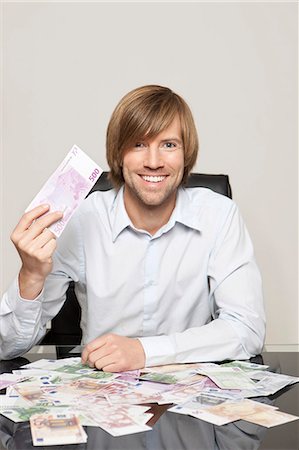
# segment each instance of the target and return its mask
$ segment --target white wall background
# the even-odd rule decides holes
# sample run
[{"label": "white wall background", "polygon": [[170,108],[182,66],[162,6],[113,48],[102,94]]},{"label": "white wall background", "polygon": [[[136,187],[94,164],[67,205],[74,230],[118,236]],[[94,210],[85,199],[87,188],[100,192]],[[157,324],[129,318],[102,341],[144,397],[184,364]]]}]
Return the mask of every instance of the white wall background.
[{"label": "white wall background", "polygon": [[137,86],[155,83],[169,86],[185,98],[193,111],[201,140],[201,153],[196,169],[202,173],[229,173],[235,198],[245,219],[255,246],[257,259],[262,272],[268,323],[267,344],[298,344],[298,231],[297,88],[297,2],[255,3],[105,3],[5,2],[2,6],[3,84],[2,184],[2,232],[1,267],[2,289],[6,289],[19,267],[19,259],[9,239],[10,233],[25,208],[74,143],[78,145],[107,170],[105,155],[105,131],[110,116],[120,97]]}]

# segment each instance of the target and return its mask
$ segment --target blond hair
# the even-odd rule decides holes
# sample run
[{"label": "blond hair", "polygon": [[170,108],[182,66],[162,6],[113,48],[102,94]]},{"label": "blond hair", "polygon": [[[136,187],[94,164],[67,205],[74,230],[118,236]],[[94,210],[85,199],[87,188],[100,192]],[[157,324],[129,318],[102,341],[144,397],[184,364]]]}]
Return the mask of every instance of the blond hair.
[{"label": "blond hair", "polygon": [[189,107],[184,100],[170,89],[166,87],[155,85],[147,85],[133,90],[124,96],[120,101],[113,112],[107,129],[106,142],[106,151],[107,159],[110,169],[110,178],[114,186],[118,189],[124,182],[122,171],[122,164],[124,151],[135,141],[145,137],[151,139],[167,128],[172,122],[177,114],[180,120],[183,146],[184,152],[184,172],[182,183],[185,183],[190,172],[196,161],[198,150],[198,137],[193,117]]}]

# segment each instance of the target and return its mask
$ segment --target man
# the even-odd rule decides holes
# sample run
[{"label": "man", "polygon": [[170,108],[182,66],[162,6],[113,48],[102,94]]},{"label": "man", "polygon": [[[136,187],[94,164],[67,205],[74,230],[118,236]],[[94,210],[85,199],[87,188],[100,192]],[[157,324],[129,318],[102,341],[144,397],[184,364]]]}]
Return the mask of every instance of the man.
[{"label": "man", "polygon": [[115,189],[107,192],[95,192],[86,199],[57,241],[47,227],[63,216],[58,212],[45,215],[49,207],[42,205],[23,215],[11,238],[21,257],[22,265],[18,278],[3,297],[1,304],[1,357],[7,358],[20,354],[40,340],[44,333],[47,321],[56,315],[61,308],[69,282],[75,280],[76,292],[82,311],[83,349],[82,360],[92,366],[111,372],[140,368],[146,365],[230,359],[245,359],[259,353],[263,346],[265,325],[260,276],[254,259],[251,241],[236,206],[230,199],[203,188],[184,189],[183,185],[196,160],[198,148],[198,138],[190,109],[183,99],[168,88],[150,85],[135,89],[124,97],[113,112],[107,131],[107,159]]}]

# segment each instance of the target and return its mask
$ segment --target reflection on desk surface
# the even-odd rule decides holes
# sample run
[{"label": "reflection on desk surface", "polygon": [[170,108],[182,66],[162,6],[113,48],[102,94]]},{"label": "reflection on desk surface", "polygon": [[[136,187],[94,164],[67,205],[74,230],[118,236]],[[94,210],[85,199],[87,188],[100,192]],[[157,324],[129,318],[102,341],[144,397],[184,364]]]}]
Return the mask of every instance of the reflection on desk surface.
[{"label": "reflection on desk surface", "polygon": [[[42,447],[46,449],[80,449],[96,450],[107,449],[137,450],[141,449],[156,450],[195,450],[226,449],[231,450],[264,449],[299,450],[299,433],[298,422],[292,422],[269,430],[263,427],[240,420],[223,426],[216,426],[192,417],[165,412],[165,405],[154,405],[152,410],[159,419],[154,425],[151,431],[120,437],[113,437],[100,428],[90,427],[85,427],[88,437],[87,443],[72,445],[49,447]],[[20,450],[33,449],[29,422],[17,424],[0,415],[0,449],[11,449]],[[263,362],[270,365],[271,370],[298,377],[298,353],[264,353]],[[299,384],[289,388],[285,389],[270,397],[260,399],[264,402],[277,406],[283,411],[295,415],[299,415]],[[1,372],[8,372],[32,361],[42,358],[55,358],[61,354],[61,348],[56,349],[57,354],[48,353],[46,348],[43,348],[44,353],[31,353],[11,361],[1,361]],[[67,356],[64,347],[62,357]],[[262,363],[262,359],[258,358],[255,362]]]}]

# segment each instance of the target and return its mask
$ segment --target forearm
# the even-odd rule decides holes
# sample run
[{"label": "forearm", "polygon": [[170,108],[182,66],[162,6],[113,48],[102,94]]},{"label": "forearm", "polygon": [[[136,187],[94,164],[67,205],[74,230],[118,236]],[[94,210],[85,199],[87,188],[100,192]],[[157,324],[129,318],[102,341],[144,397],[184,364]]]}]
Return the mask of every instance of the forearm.
[{"label": "forearm", "polygon": [[70,281],[70,277],[50,273],[45,282],[44,288],[37,298],[30,300],[23,299],[20,295],[18,281],[17,277],[4,295],[0,303],[0,359],[8,359],[22,354],[38,343],[45,333],[47,322],[57,315],[65,299],[65,293]]},{"label": "forearm", "polygon": [[19,294],[18,280],[16,279],[3,296],[0,305],[0,359],[9,359],[20,355],[28,350],[41,339],[45,331],[45,324],[42,323],[41,318],[42,310],[41,297],[32,301],[22,299]]},{"label": "forearm", "polygon": [[219,318],[206,325],[189,329],[181,333],[177,333],[166,336],[147,337],[139,338],[143,346],[146,357],[146,365],[149,366],[176,363],[219,361],[227,359],[247,359],[261,352],[263,347],[264,333],[264,327],[262,318],[257,326],[258,332],[251,330],[244,325],[239,325],[235,326],[228,321]]}]

